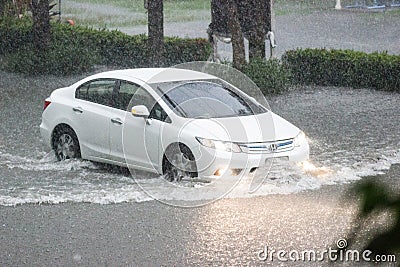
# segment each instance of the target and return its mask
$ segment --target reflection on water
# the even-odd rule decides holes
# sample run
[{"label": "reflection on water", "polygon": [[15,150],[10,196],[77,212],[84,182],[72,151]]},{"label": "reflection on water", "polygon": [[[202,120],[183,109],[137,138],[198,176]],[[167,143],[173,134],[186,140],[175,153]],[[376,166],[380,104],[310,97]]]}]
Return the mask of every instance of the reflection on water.
[{"label": "reflection on water", "polygon": [[333,171],[327,167],[318,167],[314,164],[308,160],[309,161],[305,161],[297,163],[297,164],[301,169],[304,173],[309,174],[313,176],[319,177],[331,175],[333,174]]}]

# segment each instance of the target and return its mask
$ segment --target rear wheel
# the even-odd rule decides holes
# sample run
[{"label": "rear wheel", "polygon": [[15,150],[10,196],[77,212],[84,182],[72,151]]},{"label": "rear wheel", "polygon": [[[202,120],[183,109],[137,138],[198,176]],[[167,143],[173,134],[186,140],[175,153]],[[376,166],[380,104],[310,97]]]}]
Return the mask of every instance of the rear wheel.
[{"label": "rear wheel", "polygon": [[174,144],[170,146],[164,156],[163,165],[163,173],[165,178],[169,181],[181,181],[185,177],[197,177],[197,169],[195,159],[190,149],[185,145],[180,143],[178,144]]},{"label": "rear wheel", "polygon": [[56,130],[53,141],[53,148],[55,152],[55,154],[58,160],[61,161],[68,159],[76,158],[80,158],[81,155],[80,152],[79,142],[77,137],[74,131],[70,128],[66,127],[62,127],[62,128]]}]

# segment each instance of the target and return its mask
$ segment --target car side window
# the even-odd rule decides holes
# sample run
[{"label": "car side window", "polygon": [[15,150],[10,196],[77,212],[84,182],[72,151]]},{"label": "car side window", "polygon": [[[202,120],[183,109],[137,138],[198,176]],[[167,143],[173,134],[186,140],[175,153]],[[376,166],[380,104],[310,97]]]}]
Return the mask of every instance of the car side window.
[{"label": "car side window", "polygon": [[169,117],[162,107],[160,106],[158,102],[157,102],[151,110],[150,113],[149,118],[155,119],[158,120],[165,122],[170,123],[171,121]]},{"label": "car side window", "polygon": [[86,83],[79,87],[76,91],[76,98],[77,98],[99,104],[109,106],[113,106],[113,93],[115,86],[115,80],[107,79],[100,79],[102,80],[97,80]]},{"label": "car side window", "polygon": [[150,112],[149,118],[156,119],[162,121],[170,122],[168,116],[161,106],[157,102],[146,90],[138,85],[124,81],[120,81],[120,87],[119,92],[116,98],[115,105],[116,108],[129,111],[131,110],[133,106],[139,105],[143,105],[147,107]]},{"label": "car side window", "polygon": [[140,87],[140,86],[136,84],[123,81],[121,81],[120,84],[118,93],[115,98],[115,103],[114,107],[118,109],[124,110],[126,111],[131,109],[131,107],[129,107],[130,102],[132,98],[136,93]]}]

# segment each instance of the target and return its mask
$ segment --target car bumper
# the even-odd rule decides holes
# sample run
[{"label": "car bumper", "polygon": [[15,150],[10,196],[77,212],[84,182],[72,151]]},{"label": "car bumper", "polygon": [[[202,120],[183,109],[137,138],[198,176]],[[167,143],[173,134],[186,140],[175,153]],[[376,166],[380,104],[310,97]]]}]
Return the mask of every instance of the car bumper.
[{"label": "car bumper", "polygon": [[45,148],[52,148],[51,145],[51,131],[43,121],[42,122],[40,125],[40,131],[42,139],[43,144],[47,147]]},{"label": "car bumper", "polygon": [[260,167],[269,166],[271,163],[271,159],[276,159],[293,162],[299,162],[308,160],[309,156],[309,146],[307,142],[303,142],[300,146],[294,147],[292,150],[288,151],[272,153],[235,153],[220,151],[202,146],[201,146],[196,150],[194,152],[196,160],[199,177],[205,178],[216,179],[220,177],[246,175]]}]

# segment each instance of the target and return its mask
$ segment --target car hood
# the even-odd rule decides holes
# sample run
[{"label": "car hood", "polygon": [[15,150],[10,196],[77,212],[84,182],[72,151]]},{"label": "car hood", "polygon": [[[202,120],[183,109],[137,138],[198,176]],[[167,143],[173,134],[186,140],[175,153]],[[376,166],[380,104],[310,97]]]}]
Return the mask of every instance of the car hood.
[{"label": "car hood", "polygon": [[293,138],[301,131],[295,126],[281,117],[269,111],[269,112],[257,115],[236,117],[208,119],[192,119],[187,122],[184,128],[185,131],[190,131],[190,134],[199,137],[225,141],[231,141],[240,143],[259,142],[282,140]]}]

